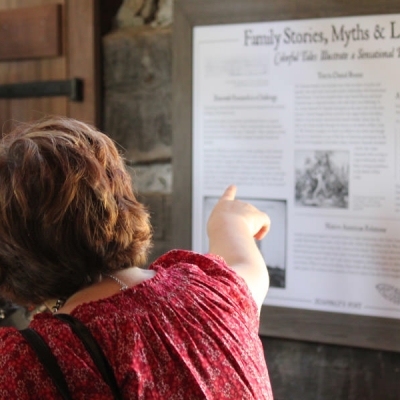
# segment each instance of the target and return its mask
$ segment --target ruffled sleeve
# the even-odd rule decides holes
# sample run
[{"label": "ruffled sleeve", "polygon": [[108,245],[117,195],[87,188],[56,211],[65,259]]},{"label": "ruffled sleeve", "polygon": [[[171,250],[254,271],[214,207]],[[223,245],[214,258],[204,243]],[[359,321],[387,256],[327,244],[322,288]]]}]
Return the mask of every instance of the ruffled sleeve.
[{"label": "ruffled sleeve", "polygon": [[207,254],[203,255],[195,252],[183,250],[172,250],[163,255],[152,264],[150,268],[156,270],[160,268],[166,269],[185,270],[179,272],[190,274],[196,285],[196,275],[198,284],[203,284],[207,282],[213,285],[214,291],[218,293],[227,303],[241,310],[252,327],[258,329],[259,319],[258,310],[257,306],[245,281],[226,263],[222,257],[211,254]]}]

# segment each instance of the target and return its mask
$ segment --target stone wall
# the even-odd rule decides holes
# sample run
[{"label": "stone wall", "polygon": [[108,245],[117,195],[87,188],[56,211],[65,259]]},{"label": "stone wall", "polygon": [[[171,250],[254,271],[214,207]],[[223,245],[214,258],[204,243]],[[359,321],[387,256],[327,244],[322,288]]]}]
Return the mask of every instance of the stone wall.
[{"label": "stone wall", "polygon": [[172,138],[171,115],[172,86],[171,79],[172,56],[171,35],[172,11],[172,0],[125,0],[117,14],[114,23],[114,30],[103,37],[104,103],[104,130],[119,144],[124,155],[139,197],[150,209],[154,231],[154,245],[150,261],[170,249],[171,235],[171,192],[172,188],[171,149]]}]

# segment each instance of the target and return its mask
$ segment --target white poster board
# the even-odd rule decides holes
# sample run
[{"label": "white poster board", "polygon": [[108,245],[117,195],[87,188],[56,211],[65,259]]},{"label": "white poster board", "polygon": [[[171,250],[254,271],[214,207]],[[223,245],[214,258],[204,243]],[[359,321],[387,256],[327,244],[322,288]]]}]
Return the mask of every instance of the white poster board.
[{"label": "white poster board", "polygon": [[226,187],[234,182],[238,187],[238,198],[249,201],[270,215],[272,221],[271,232],[259,245],[270,271],[271,286],[264,304],[269,305],[348,314],[394,318],[400,318],[400,15],[384,15],[194,27],[193,39],[193,206],[192,237],[194,250],[207,252],[206,221],[213,204]]}]

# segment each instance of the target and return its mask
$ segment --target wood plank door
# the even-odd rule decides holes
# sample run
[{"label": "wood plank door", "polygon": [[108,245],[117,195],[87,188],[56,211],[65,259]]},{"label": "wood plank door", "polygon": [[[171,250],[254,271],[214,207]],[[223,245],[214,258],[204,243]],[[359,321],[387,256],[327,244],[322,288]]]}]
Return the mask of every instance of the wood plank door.
[{"label": "wood plank door", "polygon": [[47,115],[56,115],[69,116],[99,126],[100,89],[99,78],[99,46],[100,48],[98,5],[99,0],[0,0],[0,94],[2,85],[18,84],[30,82],[61,81],[77,78],[82,82],[82,101],[74,101],[64,94],[50,97],[35,96],[22,98],[0,98],[0,127],[2,132],[7,132],[15,123],[39,119]]}]

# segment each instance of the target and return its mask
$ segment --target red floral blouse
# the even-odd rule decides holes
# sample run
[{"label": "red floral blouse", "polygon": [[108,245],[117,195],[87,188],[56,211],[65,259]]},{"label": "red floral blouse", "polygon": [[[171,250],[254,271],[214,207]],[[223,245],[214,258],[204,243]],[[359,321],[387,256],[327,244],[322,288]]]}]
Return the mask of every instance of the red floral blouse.
[{"label": "red floral blouse", "polygon": [[[169,400],[224,399],[273,399],[270,383],[261,343],[258,336],[259,323],[256,305],[245,282],[219,257],[178,250],[174,250],[162,256],[149,267],[158,273],[152,278],[134,287],[110,297],[78,306],[71,314],[86,324],[100,344],[114,369],[117,380],[125,399],[165,399]],[[39,332],[51,348],[59,363],[74,399],[112,399],[111,393],[81,343],[66,324],[56,319],[49,313],[43,313],[35,316],[30,326]],[[61,399],[58,392],[34,353],[15,328],[0,328],[0,399]]]}]

